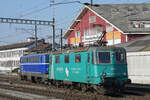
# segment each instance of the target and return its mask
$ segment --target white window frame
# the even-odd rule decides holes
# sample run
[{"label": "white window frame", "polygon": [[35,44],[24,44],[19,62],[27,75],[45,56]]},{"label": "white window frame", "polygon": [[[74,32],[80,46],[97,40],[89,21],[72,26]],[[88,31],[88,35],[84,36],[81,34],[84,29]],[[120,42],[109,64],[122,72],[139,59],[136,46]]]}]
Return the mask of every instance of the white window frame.
[{"label": "white window frame", "polygon": [[89,16],[89,23],[91,23],[96,22],[96,16]]},{"label": "white window frame", "polygon": [[75,34],[76,39],[77,38],[81,36],[81,32],[80,31],[76,31]]}]

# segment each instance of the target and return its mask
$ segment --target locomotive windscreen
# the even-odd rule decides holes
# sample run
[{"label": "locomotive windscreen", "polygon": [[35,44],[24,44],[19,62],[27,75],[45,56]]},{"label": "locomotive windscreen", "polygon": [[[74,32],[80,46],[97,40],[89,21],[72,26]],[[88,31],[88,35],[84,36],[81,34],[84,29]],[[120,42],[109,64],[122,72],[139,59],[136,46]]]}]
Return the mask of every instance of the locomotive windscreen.
[{"label": "locomotive windscreen", "polygon": [[120,52],[115,52],[115,59],[116,63],[125,63],[126,61],[126,59],[125,52],[118,51]]},{"label": "locomotive windscreen", "polygon": [[110,56],[110,52],[97,52],[97,54],[96,58],[97,64],[108,63],[112,62],[111,61]]}]

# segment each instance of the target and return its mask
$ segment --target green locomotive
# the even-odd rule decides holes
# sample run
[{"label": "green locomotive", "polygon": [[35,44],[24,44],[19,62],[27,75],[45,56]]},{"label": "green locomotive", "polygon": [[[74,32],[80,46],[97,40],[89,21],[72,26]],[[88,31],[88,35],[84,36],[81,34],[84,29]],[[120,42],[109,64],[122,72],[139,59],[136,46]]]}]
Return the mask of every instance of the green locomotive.
[{"label": "green locomotive", "polygon": [[98,91],[98,92],[102,92],[101,86],[102,87],[106,89],[118,90],[123,89],[125,84],[130,83],[131,83],[130,79],[128,79],[127,67],[126,56],[126,52],[124,48],[116,47],[83,47],[85,48],[81,48],[59,52],[53,52],[49,57],[50,64],[49,65],[49,71],[48,78],[51,84],[53,84],[59,86],[65,86],[77,88],[81,88],[84,92],[88,89],[92,89]]}]

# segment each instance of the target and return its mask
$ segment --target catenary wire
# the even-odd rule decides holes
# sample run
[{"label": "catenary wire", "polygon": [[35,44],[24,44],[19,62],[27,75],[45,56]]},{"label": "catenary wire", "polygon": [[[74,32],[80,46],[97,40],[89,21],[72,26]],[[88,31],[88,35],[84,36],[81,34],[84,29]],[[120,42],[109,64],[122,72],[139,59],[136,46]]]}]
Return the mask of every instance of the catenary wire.
[{"label": "catenary wire", "polygon": [[31,12],[21,15],[20,18],[34,14],[44,10],[50,7],[51,6],[47,6],[39,9],[37,9]]},{"label": "catenary wire", "polygon": [[[36,5],[23,11],[22,12],[22,13],[26,13],[30,12],[35,9],[39,8],[39,6],[40,6],[46,3],[47,2],[43,2],[41,3]],[[20,14],[19,17],[21,16]]]}]

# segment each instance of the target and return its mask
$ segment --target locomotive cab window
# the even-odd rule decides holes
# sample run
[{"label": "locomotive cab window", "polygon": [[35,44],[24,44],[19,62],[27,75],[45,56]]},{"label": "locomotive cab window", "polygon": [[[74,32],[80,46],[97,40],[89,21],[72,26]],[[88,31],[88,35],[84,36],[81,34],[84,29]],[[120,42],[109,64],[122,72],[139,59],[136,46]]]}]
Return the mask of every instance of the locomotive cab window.
[{"label": "locomotive cab window", "polygon": [[60,63],[60,56],[56,56],[55,61],[55,63]]},{"label": "locomotive cab window", "polygon": [[69,55],[65,55],[65,63],[69,63]]},{"label": "locomotive cab window", "polygon": [[76,63],[80,63],[81,61],[81,55],[80,54],[76,54],[75,57],[75,61]]},{"label": "locomotive cab window", "polygon": [[124,63],[126,61],[125,54],[126,53],[121,52],[117,52],[115,53],[116,63]]},{"label": "locomotive cab window", "polygon": [[97,60],[96,58],[97,64],[107,63],[110,63],[111,61],[110,56],[110,52],[97,52],[97,58],[96,56]]}]

